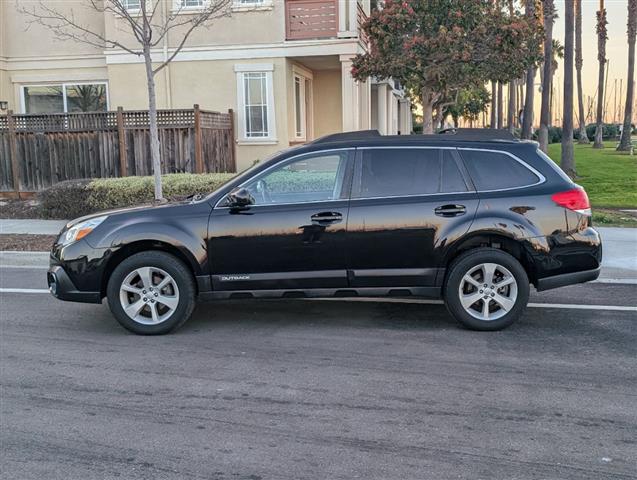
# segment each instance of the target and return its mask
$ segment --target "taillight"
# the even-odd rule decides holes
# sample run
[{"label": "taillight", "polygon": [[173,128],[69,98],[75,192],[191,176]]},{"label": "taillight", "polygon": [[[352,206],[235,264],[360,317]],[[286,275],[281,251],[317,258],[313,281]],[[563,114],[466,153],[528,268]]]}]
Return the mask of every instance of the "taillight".
[{"label": "taillight", "polygon": [[574,188],[569,190],[552,194],[551,199],[558,205],[585,215],[591,215],[590,203],[587,194],[583,188]]}]

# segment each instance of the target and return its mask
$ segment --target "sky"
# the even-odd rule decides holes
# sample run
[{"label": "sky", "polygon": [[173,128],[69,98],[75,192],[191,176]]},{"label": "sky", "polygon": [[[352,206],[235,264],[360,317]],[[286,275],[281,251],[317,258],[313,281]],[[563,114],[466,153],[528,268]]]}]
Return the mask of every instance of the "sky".
[{"label": "sky", "polygon": [[[609,68],[606,98],[607,120],[611,120],[615,109],[614,103],[619,104],[619,91],[620,79],[623,79],[622,108],[625,101],[626,81],[628,64],[627,29],[627,0],[605,0],[605,6],[607,11],[608,29],[607,54]],[[582,71],[584,98],[595,96],[597,89],[598,70],[597,51],[597,36],[595,31],[596,19],[596,12],[599,7],[599,0],[582,0],[582,30],[583,52],[583,67]],[[559,16],[555,22],[553,31],[554,37],[564,44],[564,2],[573,0],[557,0],[556,5]],[[562,91],[563,71],[561,63],[554,80],[555,94],[558,95]],[[615,99],[615,79],[617,79],[617,103]],[[559,110],[555,115],[559,121]],[[585,100],[585,110],[587,109]]]}]

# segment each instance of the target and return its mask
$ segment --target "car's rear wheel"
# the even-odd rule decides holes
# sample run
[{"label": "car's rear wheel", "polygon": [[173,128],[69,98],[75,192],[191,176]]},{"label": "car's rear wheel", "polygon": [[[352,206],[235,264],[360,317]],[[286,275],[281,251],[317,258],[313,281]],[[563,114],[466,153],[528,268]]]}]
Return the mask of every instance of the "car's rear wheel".
[{"label": "car's rear wheel", "polygon": [[506,252],[491,248],[480,248],[463,253],[450,266],[444,290],[445,302],[448,309],[453,316],[466,327],[477,330],[497,330],[507,327],[520,317],[527,305],[529,294],[529,283],[527,274],[518,260]]},{"label": "car's rear wheel", "polygon": [[176,257],[161,251],[148,251],[136,254],[121,262],[114,270],[108,282],[107,291],[108,304],[113,314],[121,325],[134,333],[148,335],[168,333],[182,325],[191,316],[195,302],[195,287],[193,278],[187,267]]}]

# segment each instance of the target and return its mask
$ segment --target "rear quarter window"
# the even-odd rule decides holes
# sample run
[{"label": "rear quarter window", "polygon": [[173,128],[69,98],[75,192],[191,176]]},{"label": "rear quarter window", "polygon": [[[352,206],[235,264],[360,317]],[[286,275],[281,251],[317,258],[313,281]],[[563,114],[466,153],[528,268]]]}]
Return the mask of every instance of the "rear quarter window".
[{"label": "rear quarter window", "polygon": [[539,182],[540,178],[533,172],[523,164],[507,154],[493,151],[469,150],[460,150],[468,171],[478,191],[506,189],[533,185]]}]

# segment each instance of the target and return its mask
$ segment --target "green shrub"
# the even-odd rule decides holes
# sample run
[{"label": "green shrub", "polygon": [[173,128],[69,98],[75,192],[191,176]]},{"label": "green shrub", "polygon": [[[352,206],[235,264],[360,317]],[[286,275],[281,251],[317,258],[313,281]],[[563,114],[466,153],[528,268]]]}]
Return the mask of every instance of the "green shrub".
[{"label": "green shrub", "polygon": [[[108,209],[126,207],[152,202],[154,198],[154,182],[153,177],[122,177],[124,178],[74,180],[59,183],[41,192],[39,196],[41,201],[43,217],[69,219]],[[232,178],[235,174],[222,173],[206,174],[194,174],[182,173],[162,176],[163,195],[169,200],[181,200],[193,194],[206,194],[213,191]]]},{"label": "green shrub", "polygon": [[91,182],[89,179],[80,179],[61,182],[51,187],[40,192],[38,196],[40,201],[40,205],[42,216],[46,218],[66,219],[70,219],[85,215],[92,212],[89,202],[90,192],[88,187]]}]

